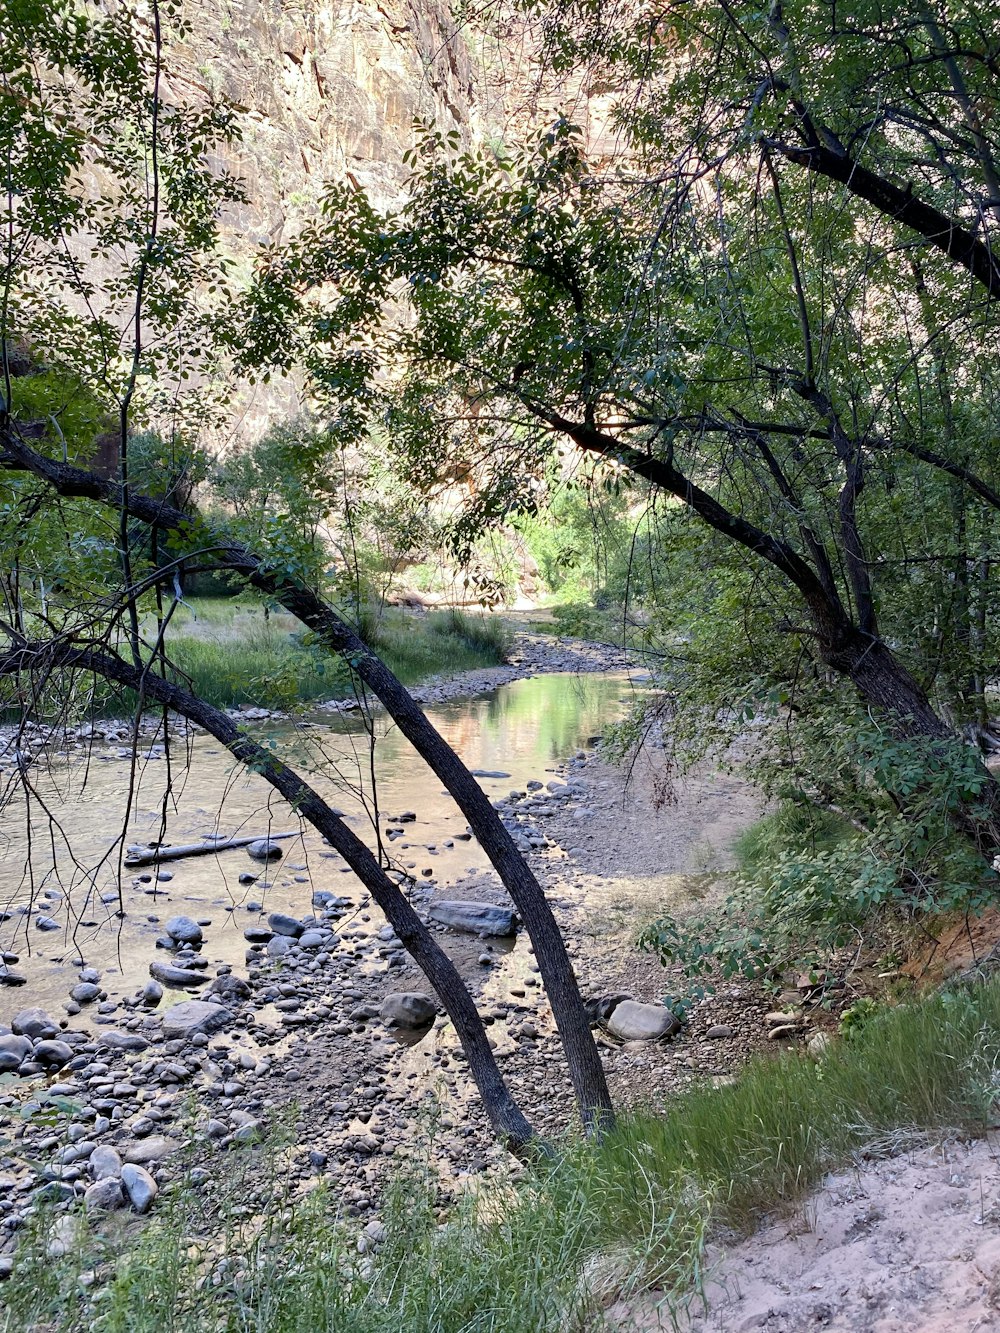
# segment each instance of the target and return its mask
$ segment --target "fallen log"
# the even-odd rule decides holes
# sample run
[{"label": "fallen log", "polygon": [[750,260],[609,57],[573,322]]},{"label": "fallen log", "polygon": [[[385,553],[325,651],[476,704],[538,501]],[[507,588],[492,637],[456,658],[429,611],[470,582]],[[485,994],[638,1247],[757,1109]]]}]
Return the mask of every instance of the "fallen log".
[{"label": "fallen log", "polygon": [[129,868],[148,865],[247,846],[256,842],[275,841],[299,836],[294,832],[285,832],[211,840],[200,843],[171,846],[147,846],[131,845],[126,850],[124,865]]}]

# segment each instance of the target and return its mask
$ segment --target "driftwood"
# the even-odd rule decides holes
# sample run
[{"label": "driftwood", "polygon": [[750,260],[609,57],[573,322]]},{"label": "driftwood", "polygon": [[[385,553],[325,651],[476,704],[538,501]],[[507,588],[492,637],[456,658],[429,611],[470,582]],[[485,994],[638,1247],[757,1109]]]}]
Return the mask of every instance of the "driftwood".
[{"label": "driftwood", "polygon": [[124,865],[129,868],[136,867],[247,846],[257,841],[274,841],[291,838],[298,835],[294,832],[285,832],[217,839],[200,843],[156,847],[128,846],[124,860]]}]

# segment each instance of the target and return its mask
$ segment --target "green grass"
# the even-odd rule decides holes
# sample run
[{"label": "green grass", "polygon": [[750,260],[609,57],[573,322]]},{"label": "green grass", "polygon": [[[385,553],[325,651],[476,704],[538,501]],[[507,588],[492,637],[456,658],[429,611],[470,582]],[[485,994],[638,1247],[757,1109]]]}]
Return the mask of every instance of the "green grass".
[{"label": "green grass", "polygon": [[854,831],[848,822],[832,813],[799,803],[789,801],[780,803],[777,809],[764,816],[738,836],[734,845],[735,856],[741,870],[750,878],[774,864],[783,853],[817,853],[833,850],[846,837],[852,836]]},{"label": "green grass", "polygon": [[[229,607],[212,600],[198,606],[198,620],[186,619],[175,629],[170,641],[170,656],[198,695],[219,707],[240,704],[282,708],[317,700],[347,697],[352,693],[349,671],[341,661],[310,642],[290,616],[273,614],[265,619],[262,608],[236,604]],[[452,610],[416,615],[388,608],[376,615],[366,611],[361,618],[361,634],[405,685],[414,684],[443,671],[455,672],[495,665],[505,660],[511,636],[500,621]]]},{"label": "green grass", "polygon": [[[280,611],[266,616],[262,604],[246,599],[203,598],[178,609],[169,626],[168,653],[177,670],[177,679],[214,706],[252,705],[282,710],[315,701],[351,697],[350,671],[339,658],[314,645],[295,619]],[[416,615],[386,607],[378,616],[367,612],[361,617],[361,633],[405,685],[414,685],[438,673],[480,669],[505,662],[511,641],[511,633],[499,618],[448,609]],[[135,695],[81,675],[74,681],[52,681],[34,712],[39,716],[104,717],[125,716],[135,708]],[[12,681],[0,682],[0,723],[16,723],[20,714]],[[143,628],[150,639],[156,628],[150,623]]]},{"label": "green grass", "polygon": [[[731,1086],[698,1088],[675,1097],[663,1111],[629,1115],[600,1147],[569,1138],[532,1166],[483,1180],[441,1223],[431,1173],[414,1167],[399,1174],[384,1203],[387,1241],[373,1259],[358,1257],[356,1227],[338,1218],[333,1199],[320,1191],[303,1200],[279,1199],[265,1220],[242,1219],[232,1201],[245,1197],[245,1180],[269,1168],[266,1152],[232,1156],[227,1188],[210,1209],[191,1191],[160,1202],[149,1224],[135,1237],[101,1238],[82,1227],[80,1243],[62,1260],[45,1259],[43,1227],[25,1239],[0,1323],[3,1333],[34,1329],[48,1333],[217,1333],[538,1333],[598,1329],[606,1302],[651,1287],[673,1295],[674,1302],[697,1297],[704,1237],[713,1229],[751,1230],[767,1212],[789,1205],[859,1151],[889,1152],[929,1133],[983,1131],[1000,1088],[1000,983],[949,992],[880,1013],[818,1065],[798,1054],[754,1062]],[[79,1273],[104,1261],[103,1280],[83,1289]],[[191,1238],[209,1230],[213,1247]]]}]

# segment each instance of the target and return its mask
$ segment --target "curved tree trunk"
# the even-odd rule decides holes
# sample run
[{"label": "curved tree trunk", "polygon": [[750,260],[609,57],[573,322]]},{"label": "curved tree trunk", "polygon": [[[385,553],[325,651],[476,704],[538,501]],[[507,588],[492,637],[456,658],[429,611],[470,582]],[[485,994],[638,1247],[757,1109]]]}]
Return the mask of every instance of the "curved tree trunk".
[{"label": "curved tree trunk", "polygon": [[[554,917],[541,888],[482,789],[394,675],[335,611],[310,589],[273,571],[259,556],[219,533],[199,544],[213,547],[213,558],[219,567],[238,573],[258,589],[269,594],[314,632],[324,646],[343,657],[380,700],[406,737],[450,791],[500,876],[525,924],[555,1018],[582,1119],[587,1131],[599,1133],[613,1124],[614,1116],[605,1073],[585,1012],[573,968]],[[33,473],[62,495],[93,499],[116,510],[126,506],[129,516],[165,532],[183,534],[191,527],[188,515],[164,502],[123,488],[116,482],[48,458],[29,447],[16,433],[7,430],[1,442],[5,450],[0,462]]]},{"label": "curved tree trunk", "polygon": [[311,824],[340,853],[378,905],[404,945],[421,968],[454,1025],[494,1131],[512,1152],[519,1153],[533,1137],[533,1130],[503,1080],[475,1004],[457,969],[429,932],[396,884],[388,877],[370,850],[306,781],[290,767],[243,732],[227,714],[147,670],[138,669],[115,655],[59,645],[27,644],[0,658],[0,675],[36,670],[43,661],[47,667],[76,667],[131,688],[193,722],[220,741],[236,759],[260,775],[285,798],[296,813]]}]

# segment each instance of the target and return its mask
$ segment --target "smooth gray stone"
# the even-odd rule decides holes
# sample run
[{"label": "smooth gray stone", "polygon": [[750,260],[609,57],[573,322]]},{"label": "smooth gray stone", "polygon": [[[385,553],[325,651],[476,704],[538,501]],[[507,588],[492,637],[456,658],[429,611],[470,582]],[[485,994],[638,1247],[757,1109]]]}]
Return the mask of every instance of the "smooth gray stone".
[{"label": "smooth gray stone", "polygon": [[434,1001],[426,994],[414,992],[396,992],[386,996],[381,1007],[381,1016],[386,1025],[412,1029],[423,1027],[432,1022],[437,1012],[437,1007]]},{"label": "smooth gray stone", "polygon": [[154,961],[149,965],[149,970],[152,977],[166,986],[174,988],[197,987],[207,983],[210,979],[204,973],[193,969],[184,968],[171,964]]},{"label": "smooth gray stone", "polygon": [[305,928],[299,920],[281,912],[273,912],[267,918],[269,927],[277,934],[297,938],[304,933]]},{"label": "smooth gray stone", "polygon": [[115,1050],[131,1052],[141,1052],[147,1049],[150,1045],[149,1041],[136,1033],[127,1032],[111,1029],[102,1033],[98,1039],[98,1050]]},{"label": "smooth gray stone", "polygon": [[189,916],[179,915],[169,918],[165,925],[166,934],[176,942],[194,944],[201,943],[203,939],[203,934],[201,926]]},{"label": "smooth gray stone", "polygon": [[57,1037],[59,1032],[58,1023],[45,1011],[38,1007],[32,1007],[19,1012],[12,1021],[11,1025],[13,1033],[37,1040],[43,1040]]},{"label": "smooth gray stone", "polygon": [[429,914],[432,919],[455,929],[476,934],[499,936],[510,936],[516,932],[515,917],[512,909],[481,902],[468,902],[453,900],[444,900],[430,905]]},{"label": "smooth gray stone", "polygon": [[165,1040],[188,1039],[197,1033],[212,1034],[231,1021],[232,1016],[229,1010],[223,1005],[200,1000],[187,1000],[172,1006],[164,1015],[162,1021],[162,1029]]},{"label": "smooth gray stone", "polygon": [[126,1162],[121,1171],[121,1180],[132,1206],[136,1212],[143,1214],[149,1211],[158,1193],[158,1187],[149,1172],[140,1165]]},{"label": "smooth gray stone", "polygon": [[97,1181],[109,1178],[114,1179],[120,1178],[122,1173],[122,1162],[118,1153],[113,1147],[106,1145],[100,1145],[95,1147],[89,1158],[89,1166],[93,1179]]},{"label": "smooth gray stone", "polygon": [[73,1059],[74,1052],[71,1046],[64,1041],[49,1039],[38,1042],[35,1046],[33,1053],[33,1058],[50,1068],[61,1069]]}]

